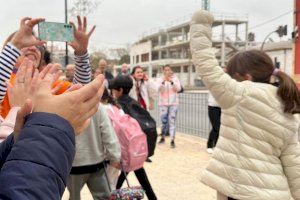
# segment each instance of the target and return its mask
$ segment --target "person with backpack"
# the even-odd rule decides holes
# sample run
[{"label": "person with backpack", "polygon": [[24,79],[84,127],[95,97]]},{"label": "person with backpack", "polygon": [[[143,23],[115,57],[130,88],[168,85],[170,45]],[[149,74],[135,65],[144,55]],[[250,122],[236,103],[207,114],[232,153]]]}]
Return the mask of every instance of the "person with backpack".
[{"label": "person with backpack", "polygon": [[75,138],[76,146],[76,152],[68,182],[68,189],[70,193],[70,200],[80,200],[80,192],[85,183],[88,187],[92,195],[95,200],[107,199],[110,195],[110,191],[106,181],[104,168],[107,160],[111,166],[118,168],[119,166],[121,154],[119,142],[106,111],[105,107],[100,104],[97,112],[91,119],[90,124],[87,129],[84,130],[83,133]]},{"label": "person with backpack", "polygon": [[[101,99],[101,104],[105,107],[114,128],[121,147],[121,161],[120,168],[123,172],[122,173],[136,170],[142,168],[146,159],[147,159],[148,155],[147,139],[145,133],[143,133],[139,124],[135,119],[124,113],[124,111],[118,106],[116,102],[109,93],[106,88]],[[117,183],[119,175],[119,171],[112,167],[108,166],[107,169],[108,178],[108,182],[111,186],[111,190],[115,190]]]},{"label": "person with backpack", "polygon": [[148,79],[148,77],[144,72],[141,66],[136,66],[132,69],[131,76],[133,80],[133,86],[131,90],[130,91],[129,96],[136,100],[136,101],[140,103],[141,107],[142,107],[147,110],[152,110],[154,106],[154,96],[155,98],[157,92],[156,88],[156,84],[152,82]]},{"label": "person with backpack", "polygon": [[[218,200],[225,199],[260,200],[277,200],[300,199],[300,147],[298,139],[298,132],[300,124],[300,93],[294,81],[286,74],[275,67],[272,60],[265,52],[256,50],[243,51],[238,53],[230,59],[227,65],[227,74],[222,70],[212,48],[212,25],[215,18],[207,11],[202,10],[195,13],[191,21],[191,39],[190,44],[193,61],[201,78],[218,102],[222,110],[221,126],[219,139],[213,155],[201,179],[203,183],[218,191]],[[271,82],[273,76],[278,82],[275,87]]]},{"label": "person with backpack", "polygon": [[[156,128],[156,124],[152,117],[150,116],[149,112],[142,108],[139,103],[129,96],[129,93],[133,86],[133,82],[131,76],[125,76],[121,75],[116,77],[110,82],[109,87],[112,91],[113,96],[117,101],[118,105],[120,105],[123,111],[134,119],[137,120],[143,132],[147,135],[148,157],[152,156],[154,153],[157,135]],[[139,182],[143,188],[149,200],[156,200],[157,198],[148,179],[145,169],[143,167],[134,171],[134,172]],[[123,183],[125,179],[125,173],[121,173],[117,185],[117,189],[121,188]]]},{"label": "person with backpack", "polygon": [[171,67],[167,65],[163,67],[163,73],[164,73],[163,77],[158,80],[159,82],[159,105],[160,115],[162,123],[162,131],[161,138],[159,142],[161,144],[165,142],[165,136],[169,128],[169,131],[171,139],[171,148],[175,148],[175,144],[176,122],[176,118],[178,110],[179,102],[178,92],[181,90],[181,85],[178,79],[173,74]]}]

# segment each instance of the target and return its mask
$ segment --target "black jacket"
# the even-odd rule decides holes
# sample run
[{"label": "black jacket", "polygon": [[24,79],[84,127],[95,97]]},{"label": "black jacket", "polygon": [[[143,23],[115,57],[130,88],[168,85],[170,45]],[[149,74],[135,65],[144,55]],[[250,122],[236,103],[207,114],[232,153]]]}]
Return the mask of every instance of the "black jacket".
[{"label": "black jacket", "polygon": [[104,75],[105,77],[105,79],[110,80],[111,80],[115,77],[112,75],[113,74],[108,71],[105,71]]}]

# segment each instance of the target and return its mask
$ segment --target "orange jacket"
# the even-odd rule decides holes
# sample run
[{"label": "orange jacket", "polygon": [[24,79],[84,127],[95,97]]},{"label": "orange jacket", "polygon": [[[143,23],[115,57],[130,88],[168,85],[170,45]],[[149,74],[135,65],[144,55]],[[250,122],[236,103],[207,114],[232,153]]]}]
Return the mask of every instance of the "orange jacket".
[{"label": "orange jacket", "polygon": [[[6,94],[2,103],[1,104],[1,115],[5,120],[5,118],[8,114],[11,108],[9,101],[8,95]],[[60,90],[55,94],[58,95],[64,93],[71,85],[71,83],[67,81],[61,81],[59,80],[54,83],[52,87],[53,89],[56,85],[61,84],[62,84]],[[10,82],[13,86],[14,82],[14,81],[16,74],[14,73],[11,74]]]}]

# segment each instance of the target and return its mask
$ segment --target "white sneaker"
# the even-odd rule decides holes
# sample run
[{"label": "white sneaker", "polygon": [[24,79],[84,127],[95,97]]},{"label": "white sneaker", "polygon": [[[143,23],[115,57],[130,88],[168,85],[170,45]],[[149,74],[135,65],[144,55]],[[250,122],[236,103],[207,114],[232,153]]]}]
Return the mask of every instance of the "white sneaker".
[{"label": "white sneaker", "polygon": [[213,154],[214,150],[211,148],[207,148],[207,153],[212,154]]}]

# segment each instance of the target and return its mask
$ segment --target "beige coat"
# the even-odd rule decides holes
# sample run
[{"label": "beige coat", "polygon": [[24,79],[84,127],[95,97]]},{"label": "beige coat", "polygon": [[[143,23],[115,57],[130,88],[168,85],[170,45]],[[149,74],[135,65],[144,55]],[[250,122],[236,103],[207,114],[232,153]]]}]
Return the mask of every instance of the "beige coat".
[{"label": "beige coat", "polygon": [[284,114],[283,110],[283,106],[280,99],[277,95],[277,88],[269,84],[256,83],[248,81],[238,82],[234,80],[222,70],[219,66],[212,49],[211,34],[211,25],[214,19],[211,14],[205,11],[199,11],[193,17],[191,24],[191,49],[193,60],[199,74],[219,104],[222,109],[222,113],[220,136],[216,149],[202,177],[202,182],[223,194],[239,200],[288,200],[293,199],[300,200],[300,149],[298,141],[299,120],[299,115]]}]

